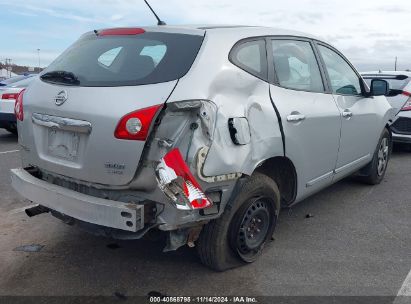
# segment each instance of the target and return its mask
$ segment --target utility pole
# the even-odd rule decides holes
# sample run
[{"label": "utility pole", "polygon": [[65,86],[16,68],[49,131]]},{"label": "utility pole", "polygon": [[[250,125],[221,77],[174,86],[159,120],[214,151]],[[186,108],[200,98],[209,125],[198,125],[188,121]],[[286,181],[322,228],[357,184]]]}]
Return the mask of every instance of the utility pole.
[{"label": "utility pole", "polygon": [[8,77],[11,77],[11,72],[12,68],[11,67],[11,63],[12,59],[8,58],[6,58],[5,61],[6,69],[8,73]]},{"label": "utility pole", "polygon": [[397,64],[398,58],[396,55],[395,60],[395,71],[397,71]]},{"label": "utility pole", "polygon": [[38,47],[37,51],[38,55],[38,67],[39,71],[38,71],[40,74],[40,50]]}]

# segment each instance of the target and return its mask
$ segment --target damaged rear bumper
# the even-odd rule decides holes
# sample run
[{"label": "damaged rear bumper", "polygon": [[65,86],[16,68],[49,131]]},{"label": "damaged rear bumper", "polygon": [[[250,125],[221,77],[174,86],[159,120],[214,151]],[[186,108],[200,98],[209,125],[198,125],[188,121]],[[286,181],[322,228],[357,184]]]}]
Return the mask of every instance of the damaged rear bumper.
[{"label": "damaged rear bumper", "polygon": [[21,169],[11,169],[12,186],[19,194],[28,199],[43,206],[78,220],[85,222],[103,226],[132,232],[136,232],[144,228],[144,206],[99,198],[87,195],[49,183],[35,177],[25,170]]}]

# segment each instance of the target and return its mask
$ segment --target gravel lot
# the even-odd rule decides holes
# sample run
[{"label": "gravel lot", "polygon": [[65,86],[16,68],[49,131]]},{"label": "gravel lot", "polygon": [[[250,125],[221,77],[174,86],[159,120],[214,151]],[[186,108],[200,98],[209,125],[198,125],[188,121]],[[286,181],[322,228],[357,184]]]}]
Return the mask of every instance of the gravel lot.
[{"label": "gravel lot", "polygon": [[[162,242],[148,241],[117,241],[93,236],[66,225],[49,215],[45,214],[32,218],[15,210],[30,204],[15,193],[10,185],[9,169],[20,166],[18,146],[16,137],[0,129],[0,295],[37,295],[41,296],[62,295],[112,295],[116,292],[123,295],[145,295],[154,291],[169,295],[247,295],[251,296],[270,295],[339,295],[396,296],[411,268],[411,152],[398,150],[393,154],[385,180],[381,185],[373,187],[363,185],[350,180],[344,180],[299,204],[290,210],[282,210],[275,240],[267,249],[262,257],[254,264],[222,273],[210,271],[199,263],[194,250],[186,248],[170,253],[162,253]],[[18,246],[37,244],[44,246],[39,252],[15,251]],[[312,218],[306,218],[306,214],[313,214]]]}]

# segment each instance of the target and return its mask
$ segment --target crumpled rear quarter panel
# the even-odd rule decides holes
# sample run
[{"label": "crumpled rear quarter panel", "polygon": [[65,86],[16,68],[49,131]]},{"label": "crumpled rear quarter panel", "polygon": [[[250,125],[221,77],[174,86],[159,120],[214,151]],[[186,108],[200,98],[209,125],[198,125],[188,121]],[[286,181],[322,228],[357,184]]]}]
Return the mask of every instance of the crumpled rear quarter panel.
[{"label": "crumpled rear quarter panel", "polygon": [[[216,126],[212,143],[206,159],[203,171],[205,175],[210,176],[240,172],[250,175],[260,162],[271,157],[284,155],[281,135],[277,117],[269,96],[269,84],[249,74],[233,64],[229,60],[228,55],[233,46],[242,36],[212,34],[206,36],[203,46],[198,57],[189,73],[180,80],[168,102],[190,99],[203,99],[210,100],[217,105]],[[228,119],[234,117],[244,117],[248,119],[251,136],[251,143],[244,145],[235,145],[231,139],[228,127]]]}]

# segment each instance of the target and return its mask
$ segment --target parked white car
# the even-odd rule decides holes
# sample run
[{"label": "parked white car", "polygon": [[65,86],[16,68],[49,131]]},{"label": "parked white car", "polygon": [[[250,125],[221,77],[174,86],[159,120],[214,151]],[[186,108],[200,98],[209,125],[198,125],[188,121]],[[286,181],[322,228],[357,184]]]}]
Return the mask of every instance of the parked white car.
[{"label": "parked white car", "polygon": [[108,29],[86,33],[43,72],[15,102],[23,167],[12,171],[12,185],[22,196],[39,204],[25,210],[28,216],[48,212],[64,221],[101,235],[118,238],[138,239],[154,228],[168,235],[165,250],[174,250],[184,245],[197,246],[201,261],[214,269],[221,270],[255,261],[274,232],[281,207],[292,205],[347,176],[357,172],[368,184],[378,184],[384,178],[391,150],[390,122],[392,109],[384,95],[388,93],[388,83],[382,79],[373,80],[369,88],[349,61],[334,47],[312,36],[297,32],[261,27],[233,26],[156,26],[158,27]]},{"label": "parked white car", "polygon": [[411,71],[380,71],[376,72],[366,72],[360,73],[369,85],[371,80],[376,78],[385,80],[389,83],[391,91],[387,98],[391,105],[398,113],[395,121],[391,127],[393,140],[394,142],[411,144]]},{"label": "parked white car", "polygon": [[17,81],[10,84],[8,86],[0,87],[0,128],[3,128],[16,135],[17,131],[16,119],[14,110],[15,102],[19,93],[25,89],[34,79],[36,77],[30,76],[32,77],[26,77],[22,80]]}]

